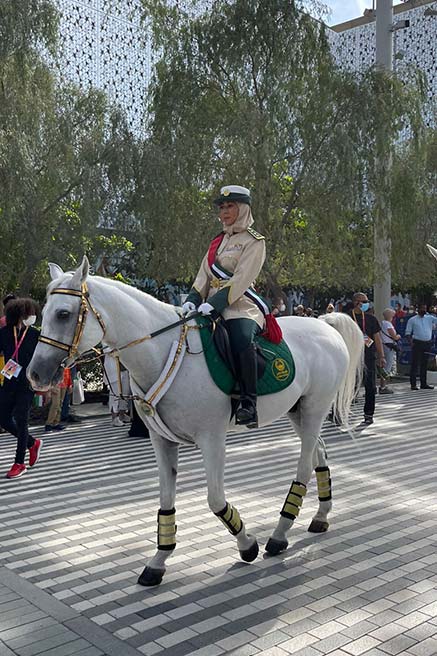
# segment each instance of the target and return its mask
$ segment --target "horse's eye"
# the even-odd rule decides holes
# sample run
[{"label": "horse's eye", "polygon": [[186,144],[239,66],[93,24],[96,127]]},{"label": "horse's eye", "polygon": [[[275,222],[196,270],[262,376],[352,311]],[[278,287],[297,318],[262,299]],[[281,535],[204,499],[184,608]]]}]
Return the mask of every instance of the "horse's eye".
[{"label": "horse's eye", "polygon": [[57,318],[61,320],[65,320],[69,318],[70,314],[71,313],[67,310],[59,310],[57,313]]}]

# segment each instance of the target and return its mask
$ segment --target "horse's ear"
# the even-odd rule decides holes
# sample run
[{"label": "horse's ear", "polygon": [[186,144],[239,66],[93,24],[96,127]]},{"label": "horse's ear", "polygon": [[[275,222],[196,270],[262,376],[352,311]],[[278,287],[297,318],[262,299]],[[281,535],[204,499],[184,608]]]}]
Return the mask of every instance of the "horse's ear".
[{"label": "horse's ear", "polygon": [[430,252],[433,256],[433,257],[437,259],[437,249],[428,244],[427,243],[427,247]]},{"label": "horse's ear", "polygon": [[89,263],[88,259],[85,254],[81,263],[74,273],[71,281],[73,288],[80,289],[81,285],[84,283],[88,276],[89,270]]},{"label": "horse's ear", "polygon": [[62,276],[64,272],[61,267],[54,263],[49,262],[48,264],[49,268],[49,271],[51,278],[52,281],[57,279]]}]

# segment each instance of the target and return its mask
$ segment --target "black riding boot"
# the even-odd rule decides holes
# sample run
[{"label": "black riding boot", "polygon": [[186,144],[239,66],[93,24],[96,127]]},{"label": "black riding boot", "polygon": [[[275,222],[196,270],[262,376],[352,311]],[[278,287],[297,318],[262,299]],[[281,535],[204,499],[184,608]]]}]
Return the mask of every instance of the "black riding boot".
[{"label": "black riding boot", "polygon": [[236,424],[241,425],[246,425],[250,428],[256,428],[258,425],[258,421],[256,405],[257,395],[257,357],[255,347],[253,344],[238,355],[238,367],[240,390],[240,396],[241,406],[236,413]]}]

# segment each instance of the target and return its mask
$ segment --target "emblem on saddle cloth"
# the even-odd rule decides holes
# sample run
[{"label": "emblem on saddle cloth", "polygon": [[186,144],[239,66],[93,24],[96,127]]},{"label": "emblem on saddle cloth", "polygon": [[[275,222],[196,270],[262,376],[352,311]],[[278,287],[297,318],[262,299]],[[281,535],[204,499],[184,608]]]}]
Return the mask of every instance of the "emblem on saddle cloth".
[{"label": "emblem on saddle cloth", "polygon": [[286,362],[283,358],[276,358],[272,364],[272,372],[274,377],[279,381],[286,381],[291,374],[290,368],[288,366]]}]

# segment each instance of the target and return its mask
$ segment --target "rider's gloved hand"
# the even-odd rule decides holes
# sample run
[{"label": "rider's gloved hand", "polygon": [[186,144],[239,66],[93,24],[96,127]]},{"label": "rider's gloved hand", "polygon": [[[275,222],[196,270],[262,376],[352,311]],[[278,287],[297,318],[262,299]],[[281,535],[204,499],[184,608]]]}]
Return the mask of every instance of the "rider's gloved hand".
[{"label": "rider's gloved hand", "polygon": [[213,310],[214,312],[214,307],[210,304],[207,302],[201,304],[198,308],[198,312],[199,312],[204,316],[210,315]]},{"label": "rider's gloved hand", "polygon": [[183,314],[186,315],[196,310],[196,308],[195,304],[189,301],[188,301],[184,303],[182,307]]}]

